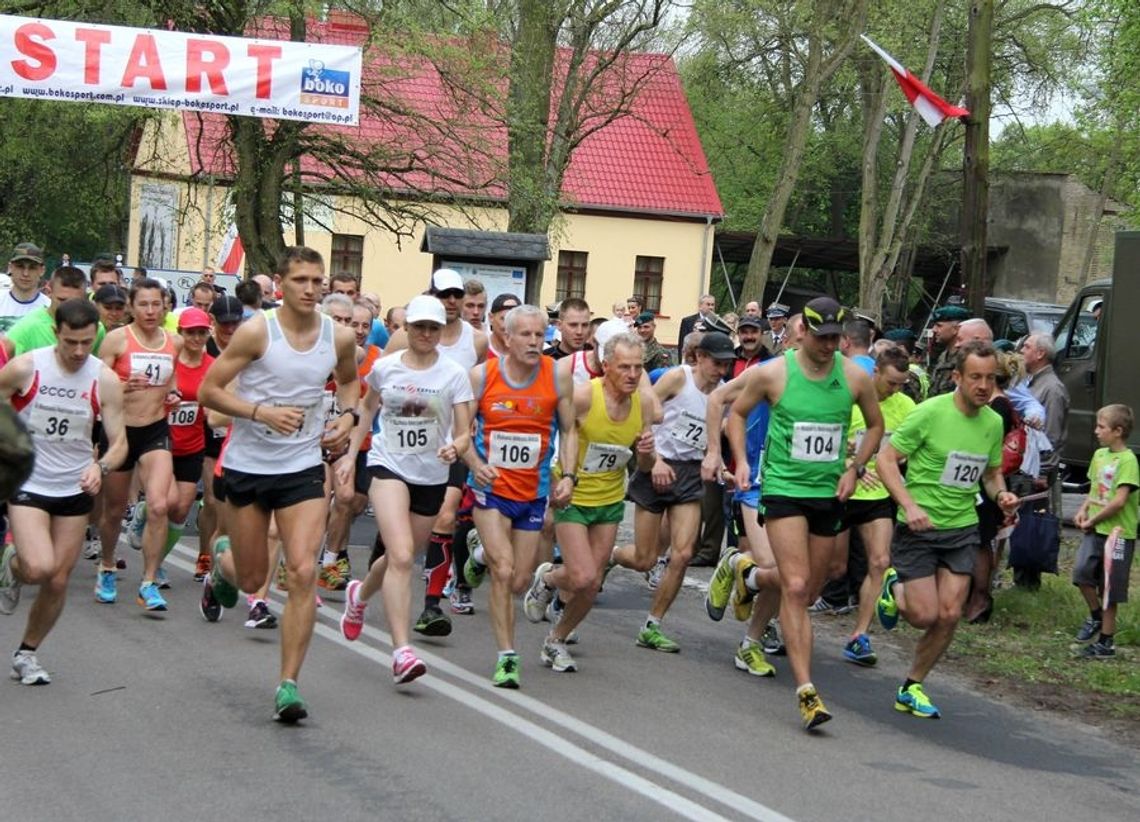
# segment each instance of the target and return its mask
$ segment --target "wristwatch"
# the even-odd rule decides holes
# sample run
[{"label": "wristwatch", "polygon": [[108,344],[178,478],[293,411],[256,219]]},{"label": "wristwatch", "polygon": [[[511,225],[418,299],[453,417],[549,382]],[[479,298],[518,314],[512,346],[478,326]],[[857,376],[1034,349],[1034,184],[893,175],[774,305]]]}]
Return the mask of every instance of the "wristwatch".
[{"label": "wristwatch", "polygon": [[577,487],[579,483],[579,479],[577,474],[573,472],[562,473],[562,477],[565,478],[571,479],[573,486]]},{"label": "wristwatch", "polygon": [[852,464],[855,469],[856,477],[858,479],[862,479],[866,473],[866,466],[855,463]]},{"label": "wristwatch", "polygon": [[361,416],[359,412],[354,408],[348,408],[341,412],[341,416],[347,414],[351,414],[353,418],[354,423],[354,427],[359,424]]},{"label": "wristwatch", "polygon": [[102,477],[106,477],[111,471],[111,470],[108,464],[102,460],[99,460],[97,463],[100,469]]}]

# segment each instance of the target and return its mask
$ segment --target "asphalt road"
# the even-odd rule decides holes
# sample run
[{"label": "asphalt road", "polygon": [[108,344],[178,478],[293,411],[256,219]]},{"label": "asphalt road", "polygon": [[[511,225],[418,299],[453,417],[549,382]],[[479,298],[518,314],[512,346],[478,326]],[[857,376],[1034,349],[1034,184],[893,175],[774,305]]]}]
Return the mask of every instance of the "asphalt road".
[{"label": "asphalt road", "polygon": [[[838,620],[818,620],[815,682],[836,718],[813,735],[801,731],[786,660],[777,660],[778,677],[758,680],[734,670],[731,657],[742,626],[708,621],[699,597],[709,569],[695,570],[664,625],[684,650],[673,656],[638,648],[633,640],[650,600],[642,578],[620,569],[614,572],[574,651],[581,671],[558,675],[540,666],[538,651],[545,627],[521,622],[517,646],[523,654],[522,691],[504,693],[489,684],[495,654],[482,589],[476,592],[477,615],[458,618],[451,638],[417,642],[430,674],[399,690],[390,681],[391,644],[378,606],[360,642],[346,643],[336,628],[340,605],[323,607],[301,681],[311,718],[297,728],[270,721],[278,658],[277,632],[243,629],[244,613],[227,612],[218,624],[205,623],[197,613],[198,586],[191,579],[194,551],[186,543],[167,561],[173,584],[165,617],[148,616],[127,597],[111,607],[94,603],[92,565],[82,561],[73,578],[68,609],[40,655],[55,681],[37,689],[10,682],[0,702],[2,819],[197,820],[203,817],[302,819],[665,819],[705,819],[1048,820],[1140,818],[1140,757],[1094,729],[1043,713],[1018,710],[936,672],[927,685],[945,718],[924,721],[893,711],[893,695],[908,661],[876,633],[880,664],[871,670],[840,662]],[[12,617],[0,617],[0,648],[15,649],[33,588]],[[131,590],[139,559],[128,550],[121,591]],[[275,592],[270,606],[279,614],[283,596]]]}]

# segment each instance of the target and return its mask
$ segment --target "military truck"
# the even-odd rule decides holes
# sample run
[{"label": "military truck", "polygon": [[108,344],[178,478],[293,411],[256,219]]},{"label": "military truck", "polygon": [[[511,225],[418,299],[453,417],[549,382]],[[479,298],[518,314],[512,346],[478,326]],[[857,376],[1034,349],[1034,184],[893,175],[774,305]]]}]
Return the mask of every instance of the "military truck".
[{"label": "military truck", "polygon": [[[1113,279],[1093,282],[1082,288],[1058,324],[1054,333],[1057,352],[1054,368],[1069,392],[1071,405],[1068,423],[1068,434],[1062,457],[1070,480],[1080,482],[1098,444],[1093,433],[1097,409],[1111,403],[1124,403],[1140,416],[1140,230],[1116,233]],[[1136,426],[1130,438],[1129,446],[1140,456],[1140,426]]]}]

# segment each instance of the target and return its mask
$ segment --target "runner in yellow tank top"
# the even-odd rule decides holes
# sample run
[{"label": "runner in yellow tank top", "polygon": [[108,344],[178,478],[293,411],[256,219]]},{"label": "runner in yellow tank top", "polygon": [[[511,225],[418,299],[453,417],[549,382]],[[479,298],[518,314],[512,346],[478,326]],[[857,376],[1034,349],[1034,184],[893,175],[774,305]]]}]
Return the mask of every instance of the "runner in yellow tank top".
[{"label": "runner in yellow tank top", "polygon": [[579,478],[568,507],[554,511],[555,526],[564,564],[556,567],[546,561],[539,566],[524,600],[524,611],[530,622],[540,621],[556,590],[565,604],[561,616],[542,645],[542,662],[557,672],[574,671],[577,665],[566,649],[566,637],[589,613],[616,540],[618,526],[623,519],[626,467],[631,457],[636,457],[640,470],[650,470],[655,457],[650,400],[641,388],[643,343],[631,333],[620,333],[608,340],[601,352],[604,376],[574,387],[574,404],[579,445],[577,465]]}]

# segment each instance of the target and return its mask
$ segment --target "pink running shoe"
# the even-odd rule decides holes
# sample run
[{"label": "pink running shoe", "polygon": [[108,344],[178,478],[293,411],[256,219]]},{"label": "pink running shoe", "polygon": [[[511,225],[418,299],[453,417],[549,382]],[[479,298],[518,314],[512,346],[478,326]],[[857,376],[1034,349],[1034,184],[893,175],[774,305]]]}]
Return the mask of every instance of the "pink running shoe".
[{"label": "pink running shoe", "polygon": [[426,673],[426,664],[418,658],[410,648],[406,647],[395,651],[393,659],[393,679],[396,684],[404,684],[409,683]]},{"label": "pink running shoe", "polygon": [[346,589],[345,610],[340,620],[340,627],[342,634],[347,640],[354,641],[360,636],[364,623],[364,614],[367,603],[358,599],[359,590],[362,584],[360,580],[351,580]]}]

